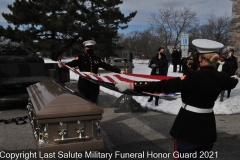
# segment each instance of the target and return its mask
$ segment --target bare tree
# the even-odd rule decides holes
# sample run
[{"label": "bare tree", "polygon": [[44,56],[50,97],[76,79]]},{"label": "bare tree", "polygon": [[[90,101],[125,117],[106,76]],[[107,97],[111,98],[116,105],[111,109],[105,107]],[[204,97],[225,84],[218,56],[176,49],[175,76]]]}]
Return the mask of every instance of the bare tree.
[{"label": "bare tree", "polygon": [[[191,12],[190,10],[185,8],[184,10],[176,11],[171,8],[169,9],[160,9],[158,15],[152,15],[150,25],[148,29],[142,32],[138,31],[133,31],[123,37],[122,42],[125,50],[131,51],[137,56],[141,58],[149,58],[156,54],[156,51],[158,47],[162,46],[166,48],[170,46],[177,46],[179,42],[180,38],[180,34],[184,32],[189,34],[189,42],[195,39],[203,38],[218,41],[224,44],[224,46],[228,46],[229,42],[230,32],[231,18],[225,15],[218,17],[213,14],[209,15],[207,19],[204,22],[200,23],[195,16],[195,13]],[[189,44],[189,50],[195,50],[195,48],[190,42]],[[166,52],[167,56],[170,57],[169,52]]]},{"label": "bare tree", "polygon": [[146,30],[142,32],[141,31],[140,37],[142,37],[138,40],[140,45],[139,46],[139,47],[142,57],[149,58],[156,54],[157,53],[157,49],[159,48],[161,44],[157,43],[156,44],[157,39],[158,38],[150,33],[152,32],[148,29]]},{"label": "bare tree", "polygon": [[205,23],[200,27],[200,31],[202,36],[201,38],[205,38],[213,40],[220,42],[224,44],[224,46],[228,46],[229,45],[229,41],[231,25],[231,18],[226,15],[220,17],[216,17],[216,15],[212,14],[211,14]]},{"label": "bare tree", "polygon": [[196,17],[196,13],[191,11],[190,10],[189,8],[185,8],[182,10],[175,10],[172,8],[164,8],[158,10],[158,14],[151,14],[150,22],[149,23],[152,29],[153,35],[154,33],[163,44],[166,49],[168,45],[169,46],[176,46],[178,45],[181,33],[186,32],[192,28],[198,21]]},{"label": "bare tree", "polygon": [[134,56],[138,56],[137,49],[138,51],[138,39],[140,39],[140,31],[133,31],[129,33],[124,40],[124,49],[127,50],[131,51],[136,55]]},{"label": "bare tree", "polygon": [[128,34],[122,38],[122,43],[124,47],[124,50],[131,51],[133,54],[134,52],[135,57],[144,58],[149,58],[156,54],[157,52],[158,47],[159,47],[163,44],[159,43],[155,43],[158,41],[156,36],[151,34],[151,31],[148,29],[141,32],[139,31],[133,31]]}]

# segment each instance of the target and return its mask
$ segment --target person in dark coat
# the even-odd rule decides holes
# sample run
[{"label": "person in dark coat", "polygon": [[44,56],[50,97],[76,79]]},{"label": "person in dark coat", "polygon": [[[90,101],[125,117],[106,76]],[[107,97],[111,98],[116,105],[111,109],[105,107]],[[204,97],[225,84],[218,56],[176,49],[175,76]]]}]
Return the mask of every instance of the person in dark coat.
[{"label": "person in dark coat", "polygon": [[[94,54],[94,45],[97,43],[93,40],[83,41],[84,49],[84,50],[83,54],[77,56],[73,61],[67,63],[65,64],[71,67],[75,67],[78,66],[78,67],[81,72],[86,72],[89,74],[98,74],[98,71],[99,67],[100,67],[106,70],[118,73],[124,73],[124,71],[121,71],[119,68],[115,67],[112,66],[104,62],[104,60]],[[78,88],[79,94],[86,98],[92,102],[97,104],[98,97],[99,93],[99,85],[92,82],[80,76],[79,75],[78,84]],[[58,63],[60,68],[61,67],[62,67],[60,63]]]},{"label": "person in dark coat", "polygon": [[179,67],[179,71],[177,72],[182,73],[183,73],[183,63],[182,50],[180,49],[178,53],[179,53],[179,63],[178,61]]},{"label": "person in dark coat", "polygon": [[177,70],[177,66],[179,63],[180,57],[179,53],[175,47],[174,47],[173,51],[171,55],[172,58],[173,72],[176,72]]},{"label": "person in dark coat", "polygon": [[[234,50],[232,49],[230,49],[228,55],[226,59],[226,65],[230,66],[229,67],[229,70],[228,75],[231,76],[235,75],[235,73],[238,68],[237,60],[235,56],[234,55]],[[230,96],[231,90],[232,89],[227,90],[227,98],[231,97]]]},{"label": "person in dark coat", "polygon": [[[170,134],[174,139],[174,147],[175,151],[174,158],[183,159],[211,159],[202,153],[212,154],[212,158],[216,158],[212,149],[217,138],[216,125],[214,112],[213,110],[214,104],[222,90],[235,88],[238,82],[238,78],[227,76],[225,73],[216,71],[215,66],[219,57],[217,50],[223,47],[223,44],[211,40],[203,39],[197,39],[192,41],[192,44],[198,48],[198,58],[200,69],[194,72],[189,72],[188,74],[181,77],[173,78],[156,82],[133,82],[129,83],[125,82],[117,83],[115,86],[122,92],[129,89],[139,92],[145,91],[146,92],[163,92],[167,93],[174,92],[181,92],[182,105],[171,129]],[[184,154],[190,155],[195,157],[184,157]],[[200,158],[201,154],[203,158]]]},{"label": "person in dark coat", "polygon": [[[168,59],[167,59],[165,54],[164,53],[164,48],[162,47],[161,46],[158,50],[158,54],[156,56],[152,57],[152,58],[149,63],[149,68],[152,68],[151,75],[156,75],[167,76],[168,70]],[[155,106],[158,106],[158,102],[159,98],[157,95],[155,98]],[[147,101],[150,102],[153,100],[153,96],[150,96],[149,100]]]}]

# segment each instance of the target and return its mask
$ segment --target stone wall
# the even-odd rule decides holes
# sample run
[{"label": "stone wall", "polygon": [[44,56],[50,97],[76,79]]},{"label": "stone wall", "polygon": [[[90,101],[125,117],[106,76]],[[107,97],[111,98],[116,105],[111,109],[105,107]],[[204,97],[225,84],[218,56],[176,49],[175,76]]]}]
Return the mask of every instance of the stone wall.
[{"label": "stone wall", "polygon": [[231,29],[230,35],[229,48],[231,48],[235,50],[235,55],[238,59],[238,63],[240,68],[240,0],[233,0],[232,10],[232,14]]}]

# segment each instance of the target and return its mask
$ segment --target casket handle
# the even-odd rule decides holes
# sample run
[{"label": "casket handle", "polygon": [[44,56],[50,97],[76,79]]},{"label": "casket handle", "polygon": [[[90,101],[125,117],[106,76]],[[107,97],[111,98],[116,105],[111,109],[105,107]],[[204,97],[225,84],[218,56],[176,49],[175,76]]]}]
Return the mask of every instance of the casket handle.
[{"label": "casket handle", "polygon": [[61,139],[57,138],[59,139],[54,139],[54,142],[58,143],[62,143],[72,141],[74,141],[87,140],[91,138],[88,136],[84,136],[86,137],[79,137],[67,138]]},{"label": "casket handle", "polygon": [[32,105],[30,102],[27,106],[28,111],[29,109],[28,115],[29,113],[30,122],[33,130],[34,136],[37,140],[38,138],[37,131],[35,129],[36,127],[34,121],[35,117],[33,115],[32,117],[33,108],[32,110]]},{"label": "casket handle", "polygon": [[93,137],[95,137],[97,139],[101,139],[100,128],[100,121],[102,120],[99,119],[97,120],[93,120],[92,123],[92,129]]},{"label": "casket handle", "polygon": [[77,123],[75,130],[77,134],[78,133],[79,134],[79,138],[83,137],[82,136],[83,131],[84,132],[85,127],[85,123],[83,123],[83,122],[78,120]]}]

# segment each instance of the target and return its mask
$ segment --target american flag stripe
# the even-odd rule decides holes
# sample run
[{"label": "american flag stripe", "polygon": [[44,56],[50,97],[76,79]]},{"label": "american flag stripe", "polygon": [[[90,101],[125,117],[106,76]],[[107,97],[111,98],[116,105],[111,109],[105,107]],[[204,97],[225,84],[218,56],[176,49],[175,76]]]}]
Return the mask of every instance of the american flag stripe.
[{"label": "american flag stripe", "polygon": [[[77,74],[86,78],[91,79],[98,80],[103,82],[107,82],[111,83],[123,81],[127,82],[140,81],[159,81],[165,77],[165,80],[167,76],[153,76],[149,75],[131,74],[120,74],[110,75],[102,76],[92,75],[88,72],[81,72],[68,66],[63,63],[63,65]],[[169,78],[171,78],[170,76]]]},{"label": "american flag stripe", "polygon": [[91,79],[98,80],[97,76],[91,75],[90,73],[90,75],[85,73],[85,75],[86,77]]},{"label": "american flag stripe", "polygon": [[118,80],[116,82],[124,81],[125,82],[133,82],[135,81],[128,78],[126,78],[122,76],[123,74],[120,75],[112,75]]},{"label": "american flag stripe", "polygon": [[136,77],[144,78],[143,77],[148,80],[144,80],[146,81],[153,80],[153,81],[166,80],[171,78],[175,78],[171,76],[165,76],[151,75],[147,75],[133,74],[126,74],[126,75],[134,77],[136,80]]},{"label": "american flag stripe", "polygon": [[109,78],[106,76],[103,77],[102,75],[101,78],[103,82],[114,83],[114,81],[110,78]]},{"label": "american flag stripe", "polygon": [[115,82],[113,78],[112,80],[112,78],[108,76],[104,76],[110,83],[114,83]]},{"label": "american flag stripe", "polygon": [[98,81],[103,81],[102,77],[96,76],[94,77],[97,78]]},{"label": "american flag stripe", "polygon": [[[157,76],[138,74],[119,74],[100,76],[90,74],[92,73],[86,72],[82,72],[70,67],[63,63],[61,63],[62,65],[75,73],[93,82],[109,89],[112,90],[119,92],[119,90],[115,87],[115,83],[122,82],[122,81],[126,82],[143,81],[161,81],[161,80],[173,78],[174,77],[166,76]],[[129,95],[140,96],[147,96],[151,95],[162,96],[166,97],[166,96],[174,98],[174,97],[178,96],[177,94],[173,93],[169,94],[159,93],[138,92],[128,90],[124,92],[122,92]]]},{"label": "american flag stripe", "polygon": [[[159,81],[159,79],[152,79],[143,77],[143,74],[141,78],[138,74],[138,76],[134,76],[130,74],[121,74],[121,77],[125,78],[132,81],[137,81],[135,80],[140,81]],[[136,73],[135,75],[137,75]],[[127,80],[126,82],[128,82]]]},{"label": "american flag stripe", "polygon": [[122,80],[120,80],[114,75],[109,75],[104,77],[108,77],[106,78],[111,79],[114,81],[111,83],[115,83],[116,82],[117,83],[121,81]]}]

